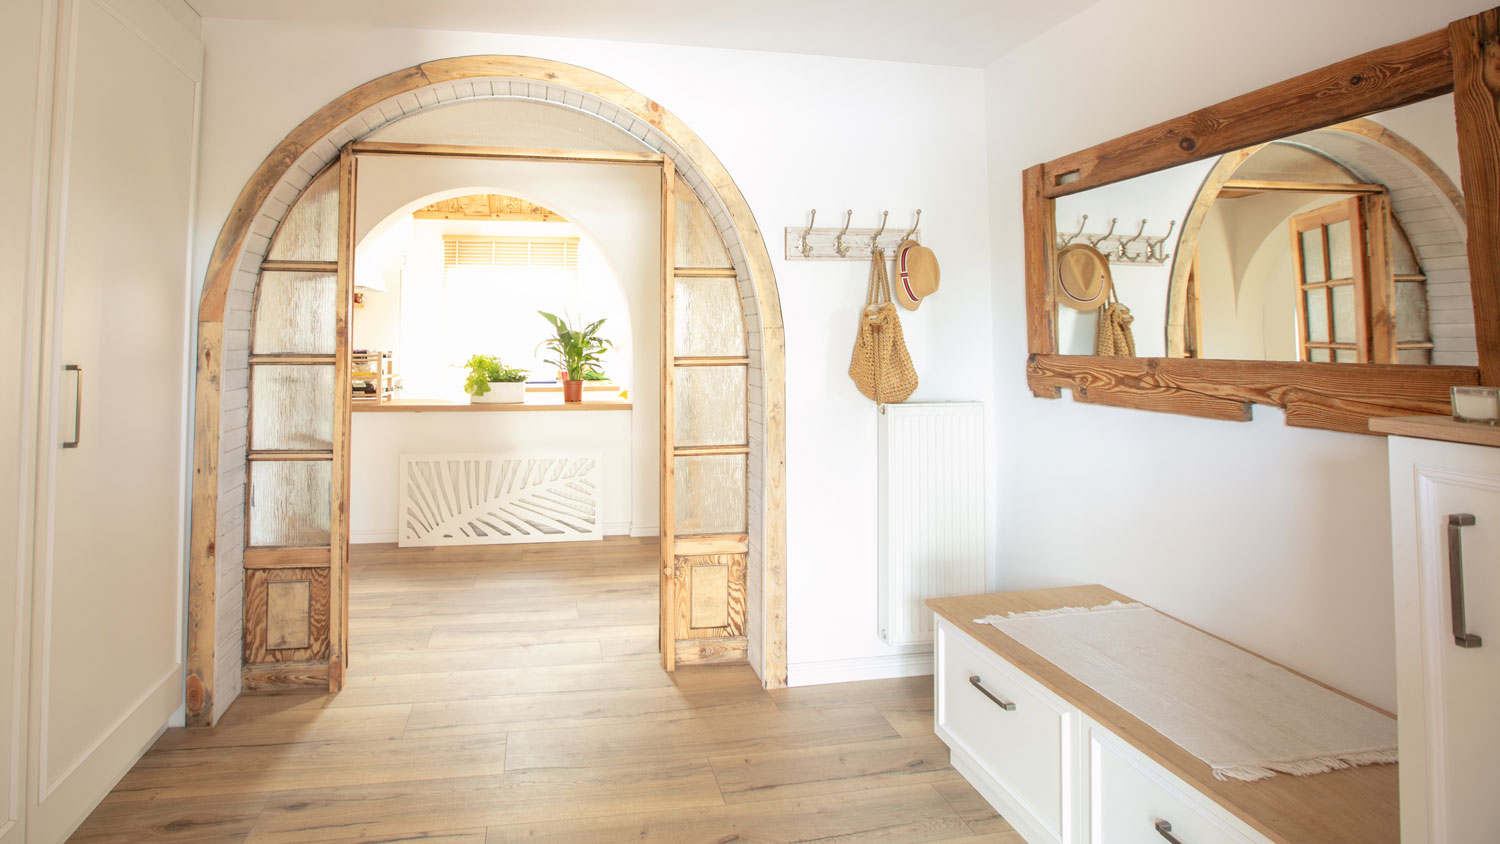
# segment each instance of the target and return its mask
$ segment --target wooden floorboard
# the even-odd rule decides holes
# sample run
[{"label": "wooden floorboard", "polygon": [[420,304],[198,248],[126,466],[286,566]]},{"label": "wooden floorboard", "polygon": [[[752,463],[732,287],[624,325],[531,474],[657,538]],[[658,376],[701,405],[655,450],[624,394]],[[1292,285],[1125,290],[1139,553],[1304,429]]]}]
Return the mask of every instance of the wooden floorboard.
[{"label": "wooden floorboard", "polygon": [[683,667],[673,676],[661,671],[656,650],[656,541],[618,538],[600,543],[429,549],[356,546],[351,568],[351,661],[345,689],[338,694],[243,695],[214,729],[168,730],[75,833],[72,842],[257,844],[261,842],[495,844],[518,841],[593,844],[622,841],[760,844],[817,841],[956,844],[1021,844],[1020,838],[950,766],[946,748],[932,733],[932,683],[928,677],[766,691],[744,665]]}]

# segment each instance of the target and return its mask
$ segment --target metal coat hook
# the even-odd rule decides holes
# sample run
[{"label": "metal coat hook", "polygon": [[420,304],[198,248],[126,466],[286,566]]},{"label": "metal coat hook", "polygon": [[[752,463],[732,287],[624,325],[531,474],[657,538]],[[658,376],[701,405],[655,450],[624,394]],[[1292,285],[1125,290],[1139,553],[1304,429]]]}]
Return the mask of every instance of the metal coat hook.
[{"label": "metal coat hook", "polygon": [[1085,214],[1082,217],[1078,231],[1071,235],[1061,240],[1060,244],[1060,248],[1070,245],[1073,241],[1082,236],[1089,216]]},{"label": "metal coat hook", "polygon": [[1128,255],[1127,248],[1130,244],[1141,238],[1147,223],[1147,219],[1142,219],[1136,235],[1129,238],[1121,238],[1118,244],[1118,256],[1122,259],[1135,260]]},{"label": "metal coat hook", "polygon": [[916,219],[912,228],[905,233],[902,239],[903,241],[910,240],[918,229],[920,223],[921,209],[916,209]]},{"label": "metal coat hook", "polygon": [[835,239],[835,250],[839,257],[846,257],[848,252],[848,248],[844,243],[844,235],[848,231],[852,217],[852,209],[846,211],[846,221],[842,229]]},{"label": "metal coat hook", "polygon": [[883,233],[889,213],[888,211],[882,211],[882,221],[879,227],[871,238],[870,243],[870,248],[872,256],[879,249],[878,244],[879,238]]},{"label": "metal coat hook", "polygon": [[1091,246],[1097,248],[1099,244],[1112,235],[1119,218],[1112,218],[1110,223],[1109,230],[1103,235],[1097,238],[1087,238]]},{"label": "metal coat hook", "polygon": [[809,237],[813,229],[816,218],[816,209],[811,209],[811,218],[808,226],[802,235],[801,240],[800,250],[803,257],[807,258],[811,257],[813,251],[809,241]]},{"label": "metal coat hook", "polygon": [[1154,241],[1148,241],[1147,255],[1154,258],[1155,260],[1164,262],[1167,256],[1161,249],[1165,242],[1170,236],[1175,227],[1175,220],[1172,220],[1166,233],[1162,236]]}]

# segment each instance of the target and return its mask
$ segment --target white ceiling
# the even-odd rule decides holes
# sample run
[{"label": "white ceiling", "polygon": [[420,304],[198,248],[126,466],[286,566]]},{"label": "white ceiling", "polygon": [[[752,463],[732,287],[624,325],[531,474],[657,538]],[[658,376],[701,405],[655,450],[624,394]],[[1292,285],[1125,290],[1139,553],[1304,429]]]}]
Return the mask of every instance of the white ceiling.
[{"label": "white ceiling", "polygon": [[186,0],[203,17],[313,22],[339,21],[371,26],[495,32],[797,53],[975,67],[982,67],[1098,0],[866,0],[863,4],[822,0],[762,0],[758,2],[698,0],[576,0],[567,3],[545,0],[314,0]]}]

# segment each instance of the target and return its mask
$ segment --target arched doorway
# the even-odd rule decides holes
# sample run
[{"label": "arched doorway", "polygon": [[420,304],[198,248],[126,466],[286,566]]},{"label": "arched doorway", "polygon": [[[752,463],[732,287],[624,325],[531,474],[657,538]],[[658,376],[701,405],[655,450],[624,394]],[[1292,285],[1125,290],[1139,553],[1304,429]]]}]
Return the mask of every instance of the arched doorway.
[{"label": "arched doorway", "polygon": [[[726,538],[743,551],[746,568],[746,657],[768,687],[786,683],[784,438],[784,337],[775,280],[763,239],[744,198],[720,162],[696,134],[660,105],[608,78],[583,68],[545,60],[497,56],[474,56],[430,62],[381,77],[340,96],[296,127],[261,164],[239,195],[214,247],[200,304],[188,634],[188,722],[195,725],[212,724],[240,689],[245,490],[251,313],[272,238],[292,210],[307,201],[315,180],[346,146],[412,115],[467,100],[512,100],[548,103],[618,129],[670,164],[676,186],[675,225],[715,232],[727,263],[722,269],[701,267],[689,256],[677,255],[681,278],[731,278],[737,291],[745,327],[748,398],[748,443],[743,450],[746,491],[745,532]],[[727,539],[717,536],[689,553],[719,554]]]}]

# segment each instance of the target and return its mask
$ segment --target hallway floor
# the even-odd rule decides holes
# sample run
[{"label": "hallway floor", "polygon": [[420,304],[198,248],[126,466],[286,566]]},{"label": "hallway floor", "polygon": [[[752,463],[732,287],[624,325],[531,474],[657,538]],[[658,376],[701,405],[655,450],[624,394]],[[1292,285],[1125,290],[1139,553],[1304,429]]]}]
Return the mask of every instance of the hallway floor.
[{"label": "hallway floor", "polygon": [[1023,844],[1020,838],[948,764],[948,750],[933,734],[930,677],[765,691],[745,666],[682,668],[674,680],[658,666],[656,541],[621,538],[602,543],[404,550],[388,546],[355,546],[351,583],[351,662],[346,688],[339,695],[244,695],[213,730],[169,730],[77,831],[73,842],[421,842],[425,844],[508,844],[512,842],[840,842]]}]

